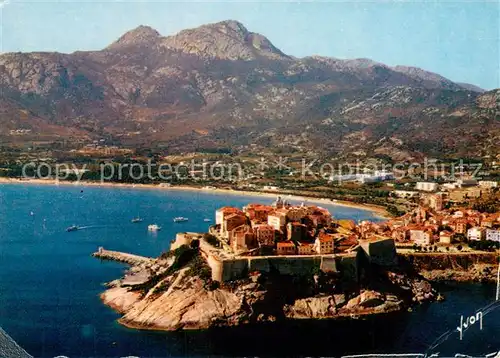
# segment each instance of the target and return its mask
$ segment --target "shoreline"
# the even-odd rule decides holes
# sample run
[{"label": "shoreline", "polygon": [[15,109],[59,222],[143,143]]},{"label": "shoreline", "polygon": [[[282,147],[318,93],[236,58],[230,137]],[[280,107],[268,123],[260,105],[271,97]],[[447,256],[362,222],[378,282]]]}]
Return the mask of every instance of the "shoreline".
[{"label": "shoreline", "polygon": [[230,189],[219,189],[221,188],[207,189],[187,185],[171,186],[163,186],[160,184],[135,184],[125,183],[103,182],[84,181],[74,182],[51,179],[24,179],[0,178],[0,184],[28,184],[33,185],[72,186],[118,188],[149,189],[160,190],[171,190],[212,193],[217,194],[245,195],[247,196],[273,198],[280,195],[287,199],[298,201],[302,201],[317,204],[322,204],[347,207],[360,210],[369,211],[373,213],[375,217],[384,220],[391,219],[390,214],[382,207],[371,204],[362,204],[346,201],[315,197],[291,194],[285,194],[278,191],[275,193],[259,191],[238,190]]}]

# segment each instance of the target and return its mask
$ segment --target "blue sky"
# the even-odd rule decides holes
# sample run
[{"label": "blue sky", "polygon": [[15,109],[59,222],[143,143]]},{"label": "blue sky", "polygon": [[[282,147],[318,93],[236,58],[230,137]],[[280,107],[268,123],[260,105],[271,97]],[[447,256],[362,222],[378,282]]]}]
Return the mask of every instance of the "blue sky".
[{"label": "blue sky", "polygon": [[390,65],[404,65],[415,66],[438,73],[454,81],[472,83],[487,89],[500,88],[500,24],[500,0],[482,1],[443,1],[438,2],[396,1],[305,2],[297,3],[279,1],[251,2],[227,1],[223,2],[123,1],[80,1],[0,0],[8,2],[1,9],[1,48],[3,52],[28,51],[48,51],[71,52],[78,50],[94,50],[103,48],[127,31],[141,24],[153,27],[163,35],[173,34],[183,29],[228,19],[240,20],[250,31],[262,33],[285,53],[299,57],[316,54],[341,58],[368,58]]}]

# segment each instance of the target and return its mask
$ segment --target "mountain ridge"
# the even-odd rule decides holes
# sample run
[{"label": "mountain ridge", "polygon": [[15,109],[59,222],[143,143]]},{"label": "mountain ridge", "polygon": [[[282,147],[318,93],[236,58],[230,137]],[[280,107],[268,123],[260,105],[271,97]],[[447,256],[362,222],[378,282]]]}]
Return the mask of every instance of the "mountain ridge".
[{"label": "mountain ridge", "polygon": [[[126,33],[103,50],[78,52],[71,54],[47,53],[0,54],[0,86],[3,103],[9,103],[0,114],[0,138],[13,145],[40,138],[35,135],[22,136],[10,134],[9,130],[30,127],[31,118],[51,130],[38,136],[47,141],[57,141],[71,137],[66,128],[80,134],[79,142],[105,137],[120,145],[160,147],[175,151],[192,150],[198,148],[228,146],[238,151],[253,141],[262,146],[280,146],[285,143],[302,148],[315,145],[317,152],[332,155],[348,155],[362,151],[375,152],[395,158],[423,155],[461,155],[471,149],[457,134],[465,139],[473,137],[492,144],[498,137],[498,114],[495,108],[484,109],[479,106],[483,97],[498,96],[498,90],[482,93],[469,85],[455,83],[437,74],[408,66],[389,66],[367,59],[344,60],[319,56],[296,58],[285,54],[264,36],[250,31],[238,21],[230,20],[181,31],[175,35],[163,37],[159,32],[149,26],[140,26]],[[450,134],[445,131],[443,140],[433,143],[434,133],[445,128]],[[432,133],[428,140],[417,132],[423,125]],[[478,143],[472,147],[472,154],[481,156],[485,152]],[[411,132],[414,138],[406,138]]]}]

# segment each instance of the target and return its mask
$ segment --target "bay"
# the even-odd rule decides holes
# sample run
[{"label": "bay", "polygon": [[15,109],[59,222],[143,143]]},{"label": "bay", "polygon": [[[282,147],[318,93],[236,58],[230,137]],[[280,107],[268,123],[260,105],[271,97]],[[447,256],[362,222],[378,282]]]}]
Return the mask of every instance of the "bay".
[{"label": "bay", "polygon": [[[51,357],[62,355],[73,357],[103,357],[138,356],[142,357],[193,356],[264,356],[315,355],[338,356],[344,354],[375,352],[423,352],[443,333],[456,327],[462,314],[466,315],[491,302],[494,297],[494,287],[490,285],[445,285],[447,299],[444,303],[421,306],[411,313],[400,313],[387,317],[358,321],[288,322],[272,326],[246,327],[195,332],[150,332],[130,330],[115,323],[119,315],[101,303],[98,295],[104,290],[103,283],[120,277],[126,268],[121,264],[100,261],[90,256],[99,247],[154,257],[169,249],[176,232],[185,231],[205,232],[209,224],[202,219],[213,219],[216,208],[227,205],[240,207],[250,202],[272,203],[272,198],[204,192],[124,188],[6,184],[0,186],[0,325],[24,348],[35,357]],[[500,348],[500,316],[496,310],[485,317],[482,331],[471,326],[460,343],[456,333],[440,346],[441,352],[479,354],[488,353]],[[343,206],[322,205],[330,210],[335,218],[380,221],[372,212]],[[146,226],[153,223],[163,227],[157,234],[147,233]],[[84,227],[80,231],[68,233],[64,229],[72,225]],[[189,217],[189,222],[175,223],[171,220],[177,216]],[[133,224],[129,221],[137,215],[145,219],[143,223]]]}]

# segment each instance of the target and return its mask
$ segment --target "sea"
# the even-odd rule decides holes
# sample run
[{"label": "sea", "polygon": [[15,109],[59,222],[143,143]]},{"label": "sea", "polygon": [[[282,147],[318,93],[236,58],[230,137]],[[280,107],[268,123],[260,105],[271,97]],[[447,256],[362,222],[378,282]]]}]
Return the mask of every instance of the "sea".
[{"label": "sea", "polygon": [[[161,332],[132,330],[117,324],[119,315],[101,302],[98,295],[105,289],[103,284],[122,276],[126,267],[118,263],[101,261],[90,256],[100,247],[154,257],[168,250],[177,232],[186,231],[205,232],[209,225],[204,219],[214,220],[215,209],[228,205],[240,207],[250,202],[272,203],[273,198],[208,192],[63,185],[2,184],[0,188],[0,326],[21,346],[34,357],[129,357],[322,356],[339,356],[372,353],[438,353],[442,356],[453,356],[458,353],[480,356],[500,350],[500,309],[495,309],[495,285],[445,283],[437,288],[447,297],[444,302],[421,305],[412,310],[364,320],[322,321],[306,320],[189,332]],[[323,205],[337,218],[381,221],[373,212],[344,206]],[[483,310],[482,323],[469,324],[461,339],[457,330],[462,315],[465,322],[479,310]],[[157,224],[164,229],[154,234],[147,231],[147,224]],[[83,227],[78,232],[65,232],[71,224]],[[178,216],[190,218],[188,222],[174,223],[172,219]],[[140,216],[145,222],[133,224],[130,219]]]}]

